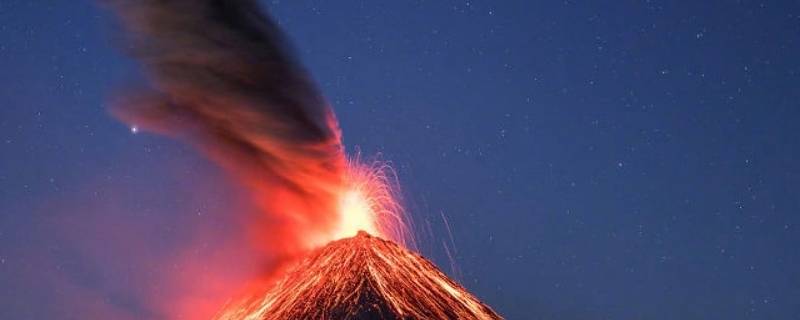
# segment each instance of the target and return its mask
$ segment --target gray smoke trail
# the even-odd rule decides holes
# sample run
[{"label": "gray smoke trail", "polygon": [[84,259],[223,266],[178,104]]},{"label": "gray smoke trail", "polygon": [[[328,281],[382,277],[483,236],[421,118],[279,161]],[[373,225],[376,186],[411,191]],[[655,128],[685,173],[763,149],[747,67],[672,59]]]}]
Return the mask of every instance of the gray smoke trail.
[{"label": "gray smoke trail", "polygon": [[335,222],[336,191],[342,186],[346,163],[337,123],[331,110],[304,70],[295,62],[276,24],[260,11],[254,0],[111,0],[106,1],[122,21],[125,43],[134,58],[140,62],[149,80],[148,88],[126,91],[115,105],[112,113],[131,125],[191,142],[223,167],[254,193],[263,214],[251,221],[257,235],[256,244],[273,256],[292,256],[329,232]]}]

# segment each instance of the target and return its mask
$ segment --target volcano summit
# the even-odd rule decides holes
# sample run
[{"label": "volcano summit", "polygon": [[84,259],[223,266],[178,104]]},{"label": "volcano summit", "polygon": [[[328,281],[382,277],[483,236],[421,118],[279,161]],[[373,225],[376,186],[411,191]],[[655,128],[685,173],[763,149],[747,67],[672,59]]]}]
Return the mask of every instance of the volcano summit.
[{"label": "volcano summit", "polygon": [[240,303],[226,307],[216,318],[221,320],[312,319],[502,319],[499,315],[444,274],[426,259],[392,242],[372,236],[363,231],[352,237],[335,241],[313,252],[289,271],[286,276],[267,292],[250,298]]}]

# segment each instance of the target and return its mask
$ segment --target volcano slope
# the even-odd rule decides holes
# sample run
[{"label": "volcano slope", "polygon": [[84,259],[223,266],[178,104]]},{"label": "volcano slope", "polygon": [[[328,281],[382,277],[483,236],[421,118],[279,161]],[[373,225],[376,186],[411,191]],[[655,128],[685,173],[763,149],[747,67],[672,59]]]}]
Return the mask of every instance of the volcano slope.
[{"label": "volcano slope", "polygon": [[360,231],[356,236],[335,241],[313,252],[289,271],[286,276],[267,292],[253,296],[239,303],[227,306],[216,318],[222,320],[314,319],[502,319],[498,314],[444,274],[426,259],[392,242],[375,237]]}]

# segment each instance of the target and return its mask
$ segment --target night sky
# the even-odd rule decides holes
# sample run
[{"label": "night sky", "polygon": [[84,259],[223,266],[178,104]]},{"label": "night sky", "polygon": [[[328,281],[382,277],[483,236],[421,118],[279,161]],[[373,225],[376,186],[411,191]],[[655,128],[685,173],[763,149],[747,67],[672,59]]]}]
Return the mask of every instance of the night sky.
[{"label": "night sky", "polygon": [[[338,115],[348,151],[393,162],[402,186],[405,206],[415,221],[420,251],[507,319],[800,319],[800,66],[800,4],[795,1],[608,1],[273,1],[263,3],[286,32]],[[163,277],[181,273],[191,266],[172,262],[175,255],[189,255],[198,274],[241,268],[248,256],[218,251],[238,231],[228,213],[241,207],[241,188],[231,183],[217,167],[184,143],[133,130],[107,114],[108,100],[128,84],[142,82],[135,63],[120,51],[112,15],[91,1],[0,1],[0,319],[165,318],[160,306],[183,293]]]}]

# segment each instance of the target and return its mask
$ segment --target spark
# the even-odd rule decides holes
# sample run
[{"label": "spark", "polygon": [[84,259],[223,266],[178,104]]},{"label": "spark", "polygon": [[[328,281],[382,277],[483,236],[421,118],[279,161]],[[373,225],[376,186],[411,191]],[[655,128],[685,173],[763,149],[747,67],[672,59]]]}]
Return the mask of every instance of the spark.
[{"label": "spark", "polygon": [[377,161],[370,163],[362,163],[361,158],[357,156],[349,160],[343,188],[338,195],[339,222],[333,233],[332,237],[326,242],[354,236],[361,230],[372,235],[392,240],[406,246],[414,246],[410,228],[410,220],[404,211],[399,199],[399,189],[396,177],[392,168],[388,163]]}]

